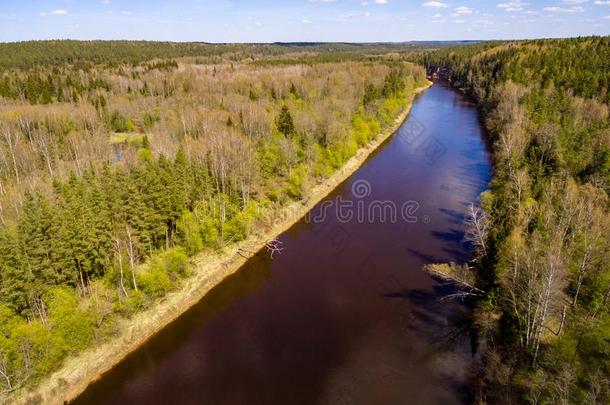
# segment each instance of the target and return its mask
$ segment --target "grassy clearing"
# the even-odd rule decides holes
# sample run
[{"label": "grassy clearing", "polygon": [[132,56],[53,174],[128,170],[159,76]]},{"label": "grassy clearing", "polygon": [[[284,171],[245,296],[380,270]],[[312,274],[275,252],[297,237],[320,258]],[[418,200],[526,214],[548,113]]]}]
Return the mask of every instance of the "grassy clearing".
[{"label": "grassy clearing", "polygon": [[143,146],[148,135],[144,133],[134,133],[118,132],[112,134],[109,139],[109,143],[113,145],[128,145],[134,147],[139,147]]}]

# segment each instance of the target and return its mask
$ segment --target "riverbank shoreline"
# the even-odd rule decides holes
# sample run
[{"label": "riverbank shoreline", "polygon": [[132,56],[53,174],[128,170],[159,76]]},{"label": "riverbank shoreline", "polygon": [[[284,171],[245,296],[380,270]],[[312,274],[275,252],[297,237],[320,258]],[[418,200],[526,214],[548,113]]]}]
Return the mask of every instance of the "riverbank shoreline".
[{"label": "riverbank shoreline", "polygon": [[369,156],[394,135],[409,115],[415,98],[433,84],[429,83],[415,90],[403,112],[396,119],[394,124],[378,135],[376,139],[361,149],[342,167],[328,179],[312,188],[302,201],[293,203],[282,209],[277,221],[267,229],[254,233],[244,241],[226,248],[222,253],[206,253],[194,258],[193,273],[179,290],[170,293],[150,308],[127,319],[120,320],[118,329],[122,331],[115,337],[95,348],[88,349],[77,356],[66,360],[63,366],[29,392],[20,391],[8,398],[13,403],[21,404],[32,403],[60,404],[72,400],[82,393],[90,384],[98,379],[198,302],[213,288],[222,282],[225,278],[238,271],[249,259],[240,252],[256,252],[265,246],[266,242],[277,237],[301,219],[317,204],[348,178],[366,162]]}]

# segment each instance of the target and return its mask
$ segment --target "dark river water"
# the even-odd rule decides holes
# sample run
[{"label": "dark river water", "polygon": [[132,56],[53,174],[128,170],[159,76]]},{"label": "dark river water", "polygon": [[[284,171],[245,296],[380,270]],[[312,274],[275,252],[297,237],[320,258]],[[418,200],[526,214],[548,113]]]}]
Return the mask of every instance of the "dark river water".
[{"label": "dark river water", "polygon": [[468,325],[470,309],[462,303],[438,301],[448,289],[421,270],[423,263],[469,260],[470,250],[464,239],[462,220],[467,204],[476,200],[490,179],[491,167],[475,106],[443,83],[436,83],[416,99],[410,116],[394,136],[373,154],[366,163],[313,210],[309,218],[303,219],[279,237],[285,249],[271,260],[265,252],[251,258],[240,271],[226,279],[200,302],[86,390],[74,403],[81,404],[456,404],[469,402],[471,370],[475,355]]}]

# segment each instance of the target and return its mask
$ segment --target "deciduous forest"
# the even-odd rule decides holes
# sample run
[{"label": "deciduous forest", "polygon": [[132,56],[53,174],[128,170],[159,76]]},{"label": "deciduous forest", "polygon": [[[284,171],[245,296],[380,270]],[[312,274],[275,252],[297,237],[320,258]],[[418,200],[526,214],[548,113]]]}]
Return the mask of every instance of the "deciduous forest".
[{"label": "deciduous forest", "polygon": [[610,399],[610,263],[608,195],[610,191],[610,122],[609,118],[610,40],[607,36],[570,39],[483,43],[419,54],[416,59],[425,64],[430,72],[448,78],[457,87],[472,95],[480,105],[493,149],[495,173],[491,189],[480,197],[483,211],[474,209],[468,217],[477,251],[474,265],[478,288],[484,292],[476,310],[475,323],[487,349],[479,379],[479,400],[483,402],[514,403],[607,403]]},{"label": "deciduous forest", "polygon": [[[181,44],[134,42],[87,43],[72,41],[0,44],[0,199],[0,374],[3,393],[33,385],[61,365],[65,358],[117,335],[121,320],[149,307],[189,278],[191,257],[222,249],[271,224],[276,211],[290,202],[300,200],[308,189],[328,177],[395,120],[406,107],[414,90],[426,82],[425,69],[399,60],[403,48],[391,45],[372,53],[371,47],[341,45],[336,53],[323,53],[318,47]],[[588,309],[590,277],[596,275],[597,243],[594,248],[577,304]]]}]

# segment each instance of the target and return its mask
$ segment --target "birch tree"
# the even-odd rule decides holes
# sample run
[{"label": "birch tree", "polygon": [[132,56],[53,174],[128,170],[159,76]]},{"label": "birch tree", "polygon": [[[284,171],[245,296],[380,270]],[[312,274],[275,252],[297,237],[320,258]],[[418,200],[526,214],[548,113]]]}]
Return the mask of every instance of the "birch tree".
[{"label": "birch tree", "polygon": [[486,241],[489,231],[489,227],[488,218],[485,212],[479,207],[471,203],[467,210],[465,219],[466,225],[465,240],[472,242],[476,249],[480,249],[480,252],[484,257],[487,253]]}]

